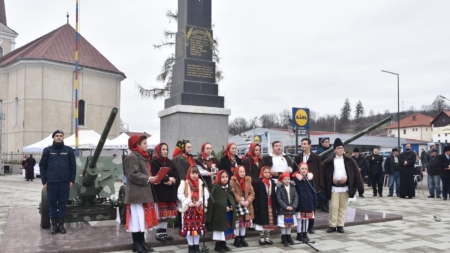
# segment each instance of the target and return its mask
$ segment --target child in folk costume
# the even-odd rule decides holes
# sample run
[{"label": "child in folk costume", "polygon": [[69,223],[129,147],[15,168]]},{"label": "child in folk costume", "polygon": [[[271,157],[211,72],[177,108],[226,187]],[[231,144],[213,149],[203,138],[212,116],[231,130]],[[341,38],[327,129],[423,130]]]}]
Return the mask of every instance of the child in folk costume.
[{"label": "child in folk costume", "polygon": [[206,224],[209,231],[213,231],[213,238],[216,242],[215,251],[220,252],[230,251],[230,248],[226,244],[226,240],[235,238],[234,230],[237,217],[235,213],[236,208],[235,205],[235,196],[231,188],[228,183],[229,181],[228,173],[224,170],[222,170],[217,173],[216,179],[211,190],[211,198],[209,201],[207,216],[207,222]]},{"label": "child in folk costume", "polygon": [[199,178],[199,169],[195,166],[193,166],[188,169],[186,180],[181,180],[177,195],[180,202],[179,205],[179,212],[183,213],[182,218],[182,224],[181,235],[186,236],[189,246],[189,253],[200,253],[199,245],[200,235],[203,235],[206,231],[203,224],[204,219],[203,200],[203,195],[206,202],[209,197],[208,191],[203,192],[202,182]]},{"label": "child in folk costume", "polygon": [[260,235],[259,244],[264,245],[266,244],[271,245],[274,243],[270,239],[270,230],[274,230],[277,229],[277,205],[275,189],[275,183],[271,179],[271,166],[264,166],[261,170],[260,175],[260,179],[256,185],[255,192],[255,200],[253,204],[255,211],[255,217],[254,222],[256,225],[254,230],[260,231]]},{"label": "child in folk costume", "polygon": [[234,175],[231,180],[230,184],[235,195],[236,203],[236,214],[237,218],[236,227],[235,234],[236,232],[236,238],[234,242],[234,246],[239,247],[248,247],[248,244],[245,240],[246,227],[253,227],[252,220],[254,217],[254,212],[252,203],[255,197],[254,190],[252,186],[252,180],[250,176],[246,176],[246,170],[243,165],[239,165],[235,170]]},{"label": "child in folk costume", "polygon": [[299,197],[299,203],[297,209],[296,208],[297,214],[297,240],[307,243],[309,239],[307,235],[308,224],[310,219],[314,219],[314,211],[317,201],[317,195],[315,191],[315,187],[313,178],[313,174],[309,172],[307,163],[302,162],[298,165],[299,171],[295,172],[292,176],[295,186],[297,192]]},{"label": "child in folk costume", "polygon": [[281,229],[282,242],[285,247],[291,245],[295,245],[291,237],[291,228],[297,226],[297,221],[295,215],[296,209],[298,205],[298,195],[295,186],[294,182],[290,182],[290,174],[287,172],[285,172],[280,175],[278,179],[276,197],[277,195],[278,211],[278,225]]}]

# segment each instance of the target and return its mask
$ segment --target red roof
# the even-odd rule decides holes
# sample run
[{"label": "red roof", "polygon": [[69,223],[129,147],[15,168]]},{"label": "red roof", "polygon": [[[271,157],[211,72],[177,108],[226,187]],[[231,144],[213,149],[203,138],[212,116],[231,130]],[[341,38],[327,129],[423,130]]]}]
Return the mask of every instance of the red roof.
[{"label": "red roof", "polygon": [[[66,24],[53,31],[23,46],[0,58],[0,66],[5,66],[14,62],[25,59],[44,59],[59,62],[74,64],[75,62],[75,36],[76,32],[74,28],[68,24]],[[125,77],[124,73],[121,72],[110,62],[93,46],[86,40],[83,36],[79,35],[79,65],[115,73],[119,73]]]},{"label": "red roof", "polygon": [[[430,126],[431,122],[433,119],[432,117],[421,114],[413,114],[401,120],[400,121],[400,128],[410,127],[419,126]],[[398,127],[398,123],[397,122],[395,123],[390,125],[385,128],[387,129],[393,129]]]}]

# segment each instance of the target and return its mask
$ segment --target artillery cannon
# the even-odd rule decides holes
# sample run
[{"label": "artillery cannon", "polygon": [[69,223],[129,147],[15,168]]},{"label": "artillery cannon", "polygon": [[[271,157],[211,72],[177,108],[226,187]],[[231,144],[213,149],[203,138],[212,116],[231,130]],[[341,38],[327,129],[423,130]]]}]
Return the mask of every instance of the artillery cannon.
[{"label": "artillery cannon", "polygon": [[[74,184],[70,190],[69,198],[66,208],[65,223],[110,220],[116,220],[117,216],[116,207],[123,208],[123,197],[117,200],[112,198],[115,193],[114,183],[119,180],[123,179],[123,175],[124,171],[121,157],[99,157],[118,111],[118,108],[113,108],[101,136],[93,156],[83,157],[76,157],[76,175]],[[41,228],[50,228],[49,205],[46,191],[42,189],[41,198],[41,202],[39,205],[39,211],[41,215]]]},{"label": "artillery cannon", "polygon": [[[367,128],[361,131],[343,142],[344,145],[346,145],[361,137],[366,134],[370,132],[393,119],[392,116],[390,116],[386,118]],[[334,149],[329,148],[329,149],[325,151],[318,155],[321,157],[321,158],[334,151]]]}]

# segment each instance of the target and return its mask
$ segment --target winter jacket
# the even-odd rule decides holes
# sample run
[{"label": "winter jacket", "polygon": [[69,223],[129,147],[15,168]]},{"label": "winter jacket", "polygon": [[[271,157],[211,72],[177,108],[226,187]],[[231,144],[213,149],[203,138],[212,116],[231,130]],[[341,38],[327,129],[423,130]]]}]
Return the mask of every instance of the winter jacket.
[{"label": "winter jacket", "polygon": [[184,154],[180,154],[178,155],[172,159],[172,163],[175,167],[178,173],[180,180],[186,180],[186,178],[187,172],[190,167],[190,163],[189,162],[184,156]]},{"label": "winter jacket", "polygon": [[[287,155],[284,154],[283,156],[287,163],[288,169],[290,169],[290,174],[292,174],[294,167],[291,158]],[[268,166],[272,167],[273,165],[273,159],[271,155],[267,155],[262,158],[266,166]],[[279,174],[281,174],[280,172]]]},{"label": "winter jacket", "polygon": [[260,171],[263,166],[265,166],[265,164],[263,160],[260,160],[257,165],[254,162],[254,158],[251,156],[245,156],[242,160],[244,166],[246,171],[246,175],[251,177],[253,187],[255,187],[257,182],[258,182],[260,174]]},{"label": "winter jacket", "polygon": [[297,193],[299,201],[299,203],[297,207],[296,212],[307,211],[314,211],[317,203],[317,194],[313,191],[314,185],[314,176],[312,173],[308,173],[308,181],[304,180],[306,179],[299,180],[294,175],[293,179]]},{"label": "winter jacket", "polygon": [[[264,183],[260,179],[256,185],[255,192],[255,199],[253,204],[255,211],[255,216],[254,223],[260,225],[269,225],[268,206],[268,195],[266,187]],[[276,224],[277,218],[277,210],[278,212],[277,204],[275,187],[275,183],[271,180],[271,188],[272,210],[272,217]]]},{"label": "winter jacket", "polygon": [[371,175],[379,175],[383,173],[382,162],[383,164],[383,156],[377,155],[373,155],[368,157],[370,171]]},{"label": "winter jacket", "polygon": [[358,166],[361,170],[361,174],[362,173],[368,169],[369,168],[369,164],[367,158],[363,157],[365,156],[359,155],[358,157],[354,156],[352,156],[352,159],[355,160]]},{"label": "winter jacket", "polygon": [[440,170],[439,157],[437,156],[430,156],[428,168],[428,176],[440,175]]},{"label": "winter jacket", "polygon": [[[286,186],[281,182],[277,182],[276,185],[277,189],[276,192],[276,196],[278,207],[278,215],[284,215],[295,214],[298,204],[298,198],[297,191],[295,187],[295,183],[292,181],[290,181],[289,195],[289,199],[287,193]],[[286,209],[289,205],[293,208],[292,210],[288,210]]]},{"label": "winter jacket", "polygon": [[[249,214],[245,214],[245,220],[253,220],[254,218],[254,213],[253,202],[255,198],[255,193],[252,185],[252,181],[251,177],[247,176],[245,178],[245,188],[244,199],[249,202],[249,204],[247,208],[249,210]],[[237,178],[233,176],[230,182],[230,184],[232,188],[232,190],[235,195],[236,204],[239,204],[242,200],[242,190],[239,182]]]},{"label": "winter jacket", "polygon": [[[322,145],[319,149],[318,147],[317,154],[319,155],[324,152],[330,149],[331,147],[331,146],[327,148],[324,148]],[[321,159],[323,161],[330,157],[334,155],[334,154],[335,153],[331,152],[329,153],[325,156],[322,156]]]},{"label": "winter jacket", "polygon": [[[350,198],[353,198],[357,190],[361,195],[364,191],[364,187],[361,174],[359,170],[355,161],[350,157],[344,154],[343,158],[344,160],[344,164],[347,176],[347,180],[346,184],[349,190],[348,192]],[[330,200],[331,199],[331,195],[333,180],[334,167],[334,163],[335,155],[327,159],[322,163],[322,167],[324,170],[324,178],[325,184],[324,193],[326,198]]]},{"label": "winter jacket", "polygon": [[[231,228],[235,228],[236,221],[237,217],[234,213],[236,209],[235,202],[235,196],[230,186],[223,188],[219,184],[214,184],[210,193],[212,197],[209,202],[207,216],[207,222],[211,223],[211,231],[224,231],[228,228],[226,214],[227,216],[227,211],[226,206],[232,206],[233,212],[231,224]],[[213,198],[215,202],[211,202]]]},{"label": "winter jacket", "polygon": [[220,161],[219,168],[219,170],[224,170],[228,172],[229,178],[230,180],[232,175],[234,174],[234,168],[238,165],[243,165],[243,162],[237,155],[235,156],[236,162],[233,167],[231,160],[227,157],[229,156],[223,156]]},{"label": "winter jacket", "polygon": [[[314,175],[314,179],[315,191],[318,192],[322,191],[324,186],[324,179],[323,170],[321,166],[321,161],[320,157],[316,154],[312,152],[311,152],[309,157],[307,161],[308,166],[308,170]],[[298,164],[303,161],[303,153],[302,153],[295,157],[295,163],[293,173],[299,171]]]},{"label": "winter jacket", "polygon": [[125,195],[125,204],[135,204],[150,203],[154,203],[154,201],[152,189],[152,185],[149,181],[150,173],[148,160],[136,151],[133,151],[125,158],[124,163],[126,170],[127,181]]},{"label": "winter jacket", "polygon": [[[170,168],[170,169],[158,185],[154,185],[155,196],[156,194],[155,202],[176,202],[177,198],[177,191],[180,180],[178,175],[178,171],[174,167],[170,159],[165,160],[164,162],[158,159],[154,159],[149,163],[151,164],[152,176],[156,176],[159,171],[162,167],[166,167]],[[169,181],[169,177],[175,178],[176,184],[169,185],[163,184]]]},{"label": "winter jacket", "polygon": [[439,155],[440,171],[441,178],[447,179],[450,178],[450,169],[449,171],[448,167],[450,164],[450,160],[446,157],[445,153],[440,155]]},{"label": "winter jacket", "polygon": [[76,165],[75,156],[72,148],[65,146],[63,141],[61,144],[57,144],[54,142],[52,146],[48,147],[43,150],[42,156],[39,164],[41,180],[43,184],[49,183],[64,182],[70,182],[74,183],[76,174]]},{"label": "winter jacket", "polygon": [[[385,173],[390,175],[395,173],[396,172],[395,167],[395,159],[393,155],[391,155],[387,157],[384,165]],[[399,172],[400,168],[400,163],[398,168],[397,172]]]}]

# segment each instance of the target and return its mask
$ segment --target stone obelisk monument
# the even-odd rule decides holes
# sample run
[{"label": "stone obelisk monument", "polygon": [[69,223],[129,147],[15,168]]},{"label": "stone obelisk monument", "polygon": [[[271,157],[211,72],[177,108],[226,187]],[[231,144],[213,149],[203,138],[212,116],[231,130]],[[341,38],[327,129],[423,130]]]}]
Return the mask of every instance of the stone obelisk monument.
[{"label": "stone obelisk monument", "polygon": [[224,97],[218,95],[218,87],[215,76],[215,63],[212,58],[213,40],[213,32],[211,28],[211,0],[178,0],[178,30],[176,35],[175,62],[172,75],[173,79],[169,98],[165,100],[165,109],[159,112],[161,141],[167,143],[172,151],[177,141],[181,138],[190,140],[193,148],[191,153],[195,154],[199,152],[202,143],[209,142],[213,145],[213,149],[218,153],[228,141],[228,117],[231,113],[231,109],[224,109]]}]

